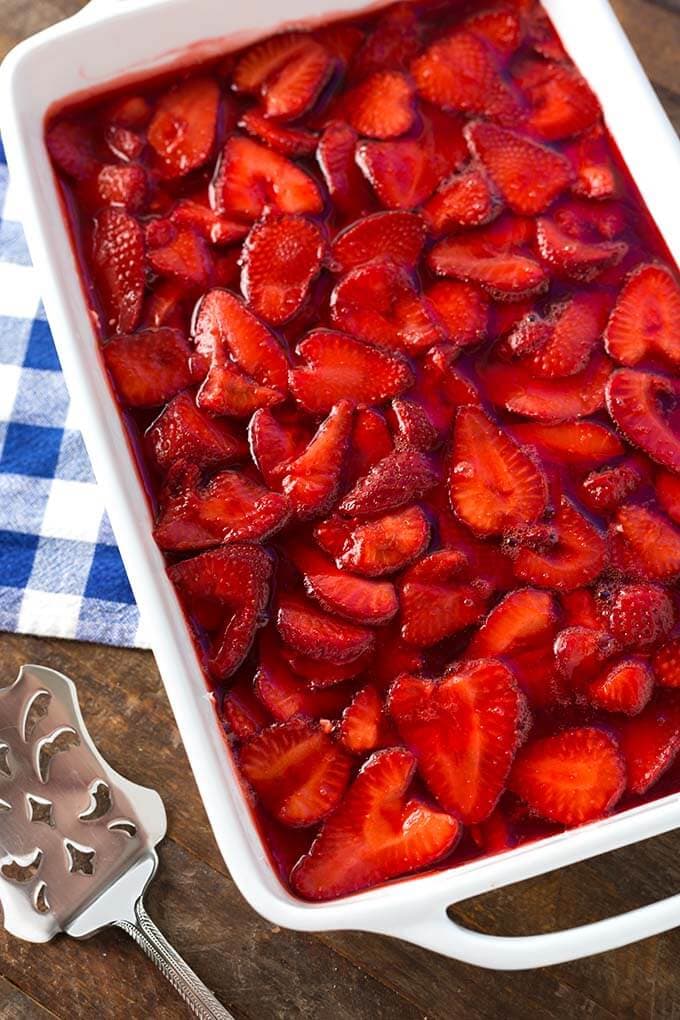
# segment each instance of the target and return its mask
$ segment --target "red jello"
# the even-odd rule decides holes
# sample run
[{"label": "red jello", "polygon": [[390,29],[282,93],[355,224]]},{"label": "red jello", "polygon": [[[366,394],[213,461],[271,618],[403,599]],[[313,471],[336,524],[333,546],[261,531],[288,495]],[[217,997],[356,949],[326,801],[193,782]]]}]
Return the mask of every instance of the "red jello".
[{"label": "red jello", "polygon": [[538,4],[505,0],[501,3],[400,3],[352,20],[274,36],[225,58],[60,111],[47,125],[47,144],[59,176],[109,374],[156,514],[155,535],[187,616],[215,703],[276,869],[293,891],[310,900],[341,896],[397,877],[500,851],[680,788],[680,623],[676,582],[680,574],[680,291],[672,262],[604,126],[599,105]]}]

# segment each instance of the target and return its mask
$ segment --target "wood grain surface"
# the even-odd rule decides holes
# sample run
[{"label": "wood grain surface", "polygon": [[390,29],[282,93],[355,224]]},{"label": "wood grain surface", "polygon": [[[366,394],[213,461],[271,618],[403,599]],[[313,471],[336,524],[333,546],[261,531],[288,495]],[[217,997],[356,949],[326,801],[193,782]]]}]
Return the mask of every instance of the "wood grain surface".
[{"label": "wood grain surface", "polygon": [[[447,960],[398,941],[355,933],[296,934],[274,927],[255,915],[233,885],[215,845],[151,653],[0,634],[0,655],[4,677],[11,680],[22,661],[40,662],[66,672],[77,680],[84,714],[95,741],[112,765],[132,780],[157,787],[169,813],[169,835],[160,851],[161,867],[149,893],[149,910],[174,944],[238,1019],[313,1018],[317,1020],[475,1020],[479,1018],[680,1018],[680,930],[600,957],[558,967],[518,974],[486,972]],[[0,932],[0,1016],[5,1020],[91,1020],[178,1020],[188,1013],[145,956],[120,932],[108,932],[81,944],[63,937],[43,947],[21,943]],[[680,831],[457,906],[456,916],[473,928],[496,934],[531,934],[599,919],[680,891]],[[675,0],[611,0],[676,128],[680,128],[680,2]],[[80,0],[0,0],[0,55],[23,37],[80,9]],[[588,0],[574,0],[587,17]]]}]

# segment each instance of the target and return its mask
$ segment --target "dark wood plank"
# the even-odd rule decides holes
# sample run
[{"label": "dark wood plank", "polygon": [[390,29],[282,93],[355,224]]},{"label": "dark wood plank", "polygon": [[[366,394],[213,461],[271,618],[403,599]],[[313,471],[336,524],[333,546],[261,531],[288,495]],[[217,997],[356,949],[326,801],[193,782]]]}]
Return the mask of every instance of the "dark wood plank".
[{"label": "dark wood plank", "polygon": [[[277,930],[254,914],[232,884],[209,829],[151,654],[4,634],[0,639],[4,678],[9,682],[21,661],[43,661],[77,678],[84,712],[93,736],[113,765],[136,781],[156,786],[163,793],[170,819],[169,836],[161,850],[161,869],[150,891],[149,909],[174,943],[238,1018],[376,1018],[496,1020],[503,1018],[677,1018],[680,1014],[680,983],[676,978],[680,934],[673,933],[593,959],[519,975],[487,972],[449,961],[398,941],[356,933],[325,933],[315,936]],[[108,932],[80,945],[64,938],[44,947],[29,946],[0,935],[0,1017],[10,1020],[46,1020],[51,1016],[72,1020],[162,1017],[166,1020],[187,1016],[186,1010],[143,954],[119,932]],[[680,834],[670,834],[636,847],[458,905],[455,916],[471,927],[496,934],[525,934],[581,923],[650,902],[680,888],[677,866]],[[680,26],[677,0],[611,0],[671,118],[680,125],[680,71],[677,60]],[[22,37],[74,12],[83,4],[77,0],[0,0],[0,54]]]}]

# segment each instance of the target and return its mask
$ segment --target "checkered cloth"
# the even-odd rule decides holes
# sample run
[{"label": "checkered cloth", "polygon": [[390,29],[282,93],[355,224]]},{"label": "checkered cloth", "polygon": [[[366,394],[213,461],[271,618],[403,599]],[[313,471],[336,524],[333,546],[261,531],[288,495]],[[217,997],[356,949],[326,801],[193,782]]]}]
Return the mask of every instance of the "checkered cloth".
[{"label": "checkered cloth", "polygon": [[5,156],[0,143],[0,630],[84,640],[123,646],[146,647],[135,602],[79,432],[74,423],[61,370],[40,299],[39,280],[31,265],[21,226],[16,194],[9,185]]}]

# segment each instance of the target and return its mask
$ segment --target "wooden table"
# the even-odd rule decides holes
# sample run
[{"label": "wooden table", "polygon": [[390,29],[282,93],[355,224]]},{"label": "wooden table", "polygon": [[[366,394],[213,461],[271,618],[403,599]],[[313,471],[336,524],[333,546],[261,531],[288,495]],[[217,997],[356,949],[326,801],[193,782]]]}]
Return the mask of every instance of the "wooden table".
[{"label": "wooden table", "polygon": [[[111,764],[133,780],[155,786],[162,793],[169,813],[169,836],[160,850],[161,867],[149,895],[149,910],[187,960],[240,1020],[301,1017],[319,1020],[428,1020],[605,1017],[680,1017],[680,935],[678,931],[593,959],[544,970],[518,974],[490,973],[452,962],[395,940],[358,934],[301,935],[274,927],[255,915],[233,885],[215,845],[151,653],[0,634],[3,677],[11,678],[22,661],[43,662],[78,679],[84,713],[93,737]],[[13,1020],[45,1020],[49,1017],[108,1020],[187,1017],[186,1010],[146,958],[124,935],[112,931],[82,944],[64,938],[40,948],[0,935],[0,1017]],[[680,832],[462,904],[455,914],[473,928],[500,934],[529,934],[586,922],[633,908],[680,890]],[[680,128],[680,6],[677,0],[612,0],[675,126]],[[0,0],[0,50],[82,6],[81,0]]]}]

